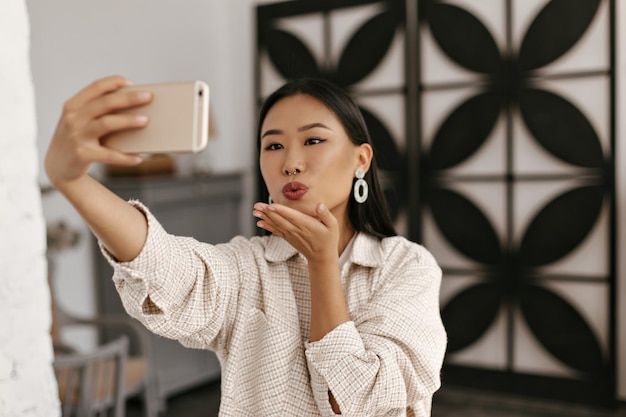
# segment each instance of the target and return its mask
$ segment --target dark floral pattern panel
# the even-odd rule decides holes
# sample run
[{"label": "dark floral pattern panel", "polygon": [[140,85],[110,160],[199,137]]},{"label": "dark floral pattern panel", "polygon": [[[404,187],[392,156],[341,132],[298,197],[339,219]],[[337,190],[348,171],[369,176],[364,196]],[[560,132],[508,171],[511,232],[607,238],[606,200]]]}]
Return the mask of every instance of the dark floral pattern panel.
[{"label": "dark floral pattern panel", "polygon": [[[613,153],[613,76],[611,42],[612,2],[599,0],[550,0],[533,7],[523,0],[495,2],[419,1],[421,116],[423,120],[421,156],[425,243],[441,262],[445,275],[442,293],[442,316],[449,333],[448,378],[475,385],[479,377],[499,372],[501,387],[534,393],[540,391],[567,398],[580,392],[580,400],[604,402],[612,399],[614,382],[612,296],[614,290]],[[518,388],[535,375],[534,385]]]},{"label": "dark floral pattern panel", "polygon": [[[259,102],[287,79],[308,75],[328,78],[349,91],[359,102],[371,133],[393,215],[399,232],[431,249],[444,270],[441,301],[442,315],[450,338],[443,376],[444,382],[553,398],[606,403],[615,399],[615,245],[614,160],[614,0],[297,0],[257,6],[257,98]],[[259,184],[261,199],[265,187]]]}]

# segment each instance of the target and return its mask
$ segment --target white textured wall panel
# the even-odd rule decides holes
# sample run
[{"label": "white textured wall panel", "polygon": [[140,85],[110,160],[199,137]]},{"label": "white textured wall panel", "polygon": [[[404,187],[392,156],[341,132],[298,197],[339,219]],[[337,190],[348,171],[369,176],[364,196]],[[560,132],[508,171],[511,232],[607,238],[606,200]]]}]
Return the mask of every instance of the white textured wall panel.
[{"label": "white textured wall panel", "polygon": [[41,210],[40,194],[37,182],[38,165],[34,98],[29,59],[29,22],[24,0],[3,0],[0,4],[0,109],[0,398],[0,417],[29,416],[53,417],[59,415],[54,374],[51,367],[52,352],[49,331],[51,319],[45,256],[45,226]]}]

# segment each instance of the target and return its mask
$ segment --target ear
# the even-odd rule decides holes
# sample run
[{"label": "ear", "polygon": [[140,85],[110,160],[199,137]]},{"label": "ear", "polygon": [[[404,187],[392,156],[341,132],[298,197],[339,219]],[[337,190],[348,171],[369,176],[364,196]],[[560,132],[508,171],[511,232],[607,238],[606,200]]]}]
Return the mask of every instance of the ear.
[{"label": "ear", "polygon": [[367,143],[362,143],[364,144],[359,145],[357,153],[357,168],[361,168],[364,172],[368,172],[370,167],[373,156],[373,149],[371,145]]}]

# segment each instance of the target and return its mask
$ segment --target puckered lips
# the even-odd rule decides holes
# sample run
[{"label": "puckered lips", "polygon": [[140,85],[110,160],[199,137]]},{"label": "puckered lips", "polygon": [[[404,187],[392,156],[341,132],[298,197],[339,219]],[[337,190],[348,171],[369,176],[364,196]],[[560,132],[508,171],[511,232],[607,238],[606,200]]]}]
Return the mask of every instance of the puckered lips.
[{"label": "puckered lips", "polygon": [[290,200],[297,200],[301,198],[305,195],[309,188],[303,184],[299,182],[294,181],[288,183],[282,188],[282,192],[285,197]]}]

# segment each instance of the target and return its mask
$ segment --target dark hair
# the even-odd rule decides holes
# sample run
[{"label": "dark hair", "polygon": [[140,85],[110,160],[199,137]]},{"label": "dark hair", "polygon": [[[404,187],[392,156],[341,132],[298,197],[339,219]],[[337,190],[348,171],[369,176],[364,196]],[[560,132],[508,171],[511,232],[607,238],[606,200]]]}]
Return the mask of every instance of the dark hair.
[{"label": "dark hair", "polygon": [[[270,109],[279,101],[284,98],[300,94],[306,94],[318,100],[331,110],[343,126],[350,140],[357,146],[366,143],[373,146],[363,117],[356,103],[344,90],[324,79],[304,78],[287,82],[268,97],[263,104],[259,112],[257,130],[257,147],[260,153],[260,141],[262,125]],[[386,201],[379,182],[375,158],[373,158],[370,167],[364,178],[368,184],[369,190],[368,199],[363,203],[357,203],[352,196],[348,203],[348,213],[349,219],[354,229],[359,232],[363,232],[381,238],[397,235],[392,223]],[[265,182],[259,181],[262,188],[261,197],[267,201],[268,193]]]}]

